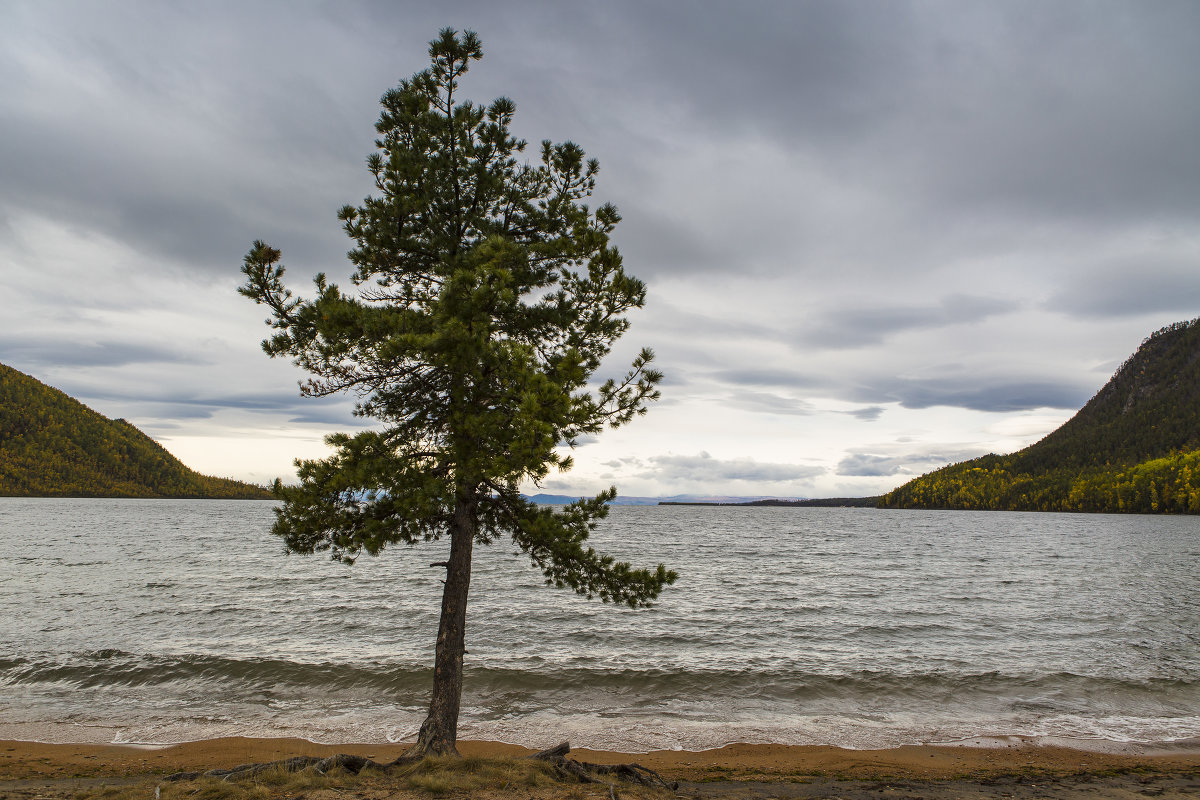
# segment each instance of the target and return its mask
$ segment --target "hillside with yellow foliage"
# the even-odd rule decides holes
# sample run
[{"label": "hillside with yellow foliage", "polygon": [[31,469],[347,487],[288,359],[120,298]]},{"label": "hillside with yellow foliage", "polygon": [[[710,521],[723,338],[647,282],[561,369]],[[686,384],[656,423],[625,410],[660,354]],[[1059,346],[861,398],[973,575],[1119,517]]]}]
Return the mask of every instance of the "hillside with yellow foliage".
[{"label": "hillside with yellow foliage", "polygon": [[264,488],[232,480],[201,475],[186,467],[151,438],[123,419],[110,420],[60,391],[0,363],[0,496],[163,497],[267,499],[271,496]]},{"label": "hillside with yellow foliage", "polygon": [[1172,324],[1150,335],[1101,390],[1069,421],[1034,445],[1006,456],[992,454],[937,470],[907,483],[881,498],[880,507],[1155,513],[1200,513],[1200,319]]}]

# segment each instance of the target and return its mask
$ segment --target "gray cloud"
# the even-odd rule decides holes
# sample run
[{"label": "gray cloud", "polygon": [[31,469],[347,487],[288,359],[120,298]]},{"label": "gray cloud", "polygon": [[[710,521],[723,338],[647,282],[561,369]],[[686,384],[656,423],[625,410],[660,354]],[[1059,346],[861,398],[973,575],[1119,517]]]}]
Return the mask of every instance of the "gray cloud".
[{"label": "gray cloud", "polygon": [[[865,422],[878,421],[886,409],[883,404],[896,403],[909,409],[923,409],[939,406],[955,407],[988,412],[1015,412],[1041,408],[1078,409],[1101,387],[1091,377],[1060,381],[994,373],[983,366],[978,370],[960,367],[922,378],[905,377],[881,369],[869,374],[829,375],[820,385],[822,393],[844,401],[869,404],[843,413]],[[815,411],[815,405],[806,400],[767,392],[739,391],[728,396],[725,402],[731,407],[777,414],[808,415]],[[791,388],[786,382],[781,388]],[[784,373],[779,379],[787,381]]]},{"label": "gray cloud", "polygon": [[886,456],[879,456],[861,453],[854,453],[842,459],[837,465],[836,474],[843,476],[868,476],[873,477],[894,475],[902,471],[905,460],[898,458]]},{"label": "gray cloud", "polygon": [[838,464],[835,471],[837,475],[849,477],[882,477],[898,475],[915,475],[953,463],[985,455],[981,450],[955,448],[948,450],[933,450],[917,451],[896,455],[883,455],[867,452],[849,452]]},{"label": "gray cloud", "polygon": [[81,341],[74,339],[16,337],[0,342],[0,361],[22,371],[36,371],[44,367],[115,367],[136,364],[159,364],[163,363],[197,365],[212,364],[211,360],[189,352],[183,347],[160,346],[138,342],[110,341]]},{"label": "gray cloud", "polygon": [[[1200,162],[1189,155],[1200,120],[1192,79],[1200,46],[1200,9],[1186,1],[1156,4],[1152,10],[1125,2],[1101,2],[1082,15],[1076,7],[1030,1],[999,4],[941,2],[873,4],[837,3],[759,5],[751,15],[717,3],[686,19],[652,9],[634,18],[612,15],[625,50],[616,78],[655,74],[658,89],[691,127],[720,142],[752,137],[781,144],[800,163],[820,165],[817,172],[876,199],[908,230],[901,234],[886,217],[856,215],[862,237],[883,247],[905,245],[899,256],[908,262],[961,236],[974,248],[985,230],[992,246],[1012,246],[1047,228],[1112,230],[1167,219],[1186,225],[1200,209]],[[790,244],[793,265],[821,248],[822,232],[812,221],[832,211],[841,219],[840,198],[817,185],[781,156],[746,191],[730,190],[725,214],[709,219],[708,237],[754,249],[763,238],[772,238],[777,260]],[[660,230],[656,244],[632,248],[656,269],[720,269],[730,262],[722,247],[709,258],[656,261],[666,239],[684,251],[697,235]],[[654,152],[640,174],[652,190],[664,153]],[[646,207],[629,207],[644,214],[660,196],[651,190]],[[728,183],[720,161],[706,166]],[[758,261],[741,251],[739,267]],[[743,168],[730,147],[732,169]]]},{"label": "gray cloud", "polygon": [[886,409],[881,406],[867,406],[847,412],[844,412],[862,421],[869,422],[878,420]]},{"label": "gray cloud", "polygon": [[715,336],[724,339],[757,339],[773,337],[779,334],[777,330],[754,319],[752,315],[737,313],[727,313],[722,316],[676,307],[666,300],[656,303],[656,312],[649,325],[653,330],[680,333],[692,337],[708,339]]},{"label": "gray cloud", "polygon": [[367,427],[368,421],[352,415],[353,399],[343,396],[311,398],[265,390],[242,393],[223,393],[197,390],[194,394],[169,383],[149,388],[145,387],[109,388],[103,383],[68,378],[53,382],[56,387],[88,405],[102,404],[107,410],[118,409],[114,415],[143,419],[210,419],[219,412],[225,410],[263,413],[281,417],[290,422],[306,424],[326,424],[359,429]]},{"label": "gray cloud", "polygon": [[[601,190],[625,196],[628,238],[648,274],[776,262],[773,236],[726,236],[761,219],[785,241],[820,202],[779,169],[780,186],[751,186],[771,199],[794,200],[785,213],[767,203],[741,205],[742,195],[727,197],[728,230],[719,216],[697,223],[689,197],[665,213],[639,189],[664,180],[658,169],[681,141],[698,138],[718,146],[749,137],[780,144],[862,187],[902,202],[932,235],[947,221],[1006,213],[1020,219],[1193,219],[1200,208],[1200,163],[1189,156],[1200,120],[1192,79],[1200,40],[1200,9],[1188,2],[1100,3],[1093,14],[1031,0],[1000,4],[945,2],[758,4],[751,14],[736,3],[709,3],[702,14],[680,14],[674,6],[617,1],[597,10],[468,3],[457,12],[484,36],[489,67],[469,76],[470,94],[484,100],[501,93],[514,95],[532,139],[577,137],[607,165]],[[111,9],[71,3],[42,13],[18,5],[0,64],[7,86],[0,201],[71,214],[131,241],[219,271],[256,236],[269,235],[310,263],[339,260],[345,244],[331,214],[339,204],[356,201],[367,187],[361,169],[380,92],[421,64],[425,39],[447,22],[445,10],[370,3],[281,15],[266,7],[211,2],[197,7],[128,2]],[[674,117],[638,124],[641,109],[673,110]],[[746,258],[746,247],[770,239],[758,258]],[[549,76],[570,74],[570,89]]]},{"label": "gray cloud", "polygon": [[945,406],[992,412],[1014,412],[1040,408],[1071,409],[1080,408],[1099,387],[1064,381],[1058,382],[1043,380],[1025,381],[1018,379],[960,374],[960,375],[917,380],[905,378],[880,378],[872,385],[858,387],[850,392],[858,402],[876,403],[897,402],[906,408],[917,409]]},{"label": "gray cloud", "polygon": [[[284,239],[285,253],[300,251],[306,263],[343,262],[344,243],[333,213],[342,202],[357,200],[369,186],[360,165],[370,143],[374,101],[394,77],[379,81],[368,92],[361,86],[373,76],[349,71],[322,74],[315,62],[297,63],[290,56],[327,47],[345,52],[351,42],[341,36],[353,14],[337,19],[308,14],[280,15],[267,9],[215,3],[200,7],[123,2],[103,9],[87,4],[64,4],[40,13],[15,11],[24,24],[11,27],[0,60],[0,74],[11,88],[0,116],[6,135],[0,146],[0,210],[69,217],[106,235],[199,270],[233,272],[254,237]],[[243,36],[256,40],[257,47],[245,47]]]},{"label": "gray cloud", "polygon": [[813,404],[798,398],[781,396],[774,393],[740,390],[727,396],[724,402],[726,406],[755,412],[782,415],[797,415],[804,416],[811,415],[815,410]]},{"label": "gray cloud", "polygon": [[922,176],[945,201],[960,200],[978,209],[1030,218],[1048,216],[1101,223],[1117,219],[1191,216],[1200,206],[1200,161],[1179,158],[1182,143],[1193,138],[1200,120],[1200,106],[1185,87],[1200,37],[1200,8],[1188,3],[1165,3],[1146,14],[1134,3],[1103,3],[1084,15],[1075,8],[1035,3],[995,5],[957,4],[959,12],[943,6],[947,24],[971,36],[971,47],[950,45],[935,55],[946,76],[929,89],[955,89],[936,99],[929,95],[930,109],[941,113],[931,121],[929,157],[957,165],[953,170],[922,169]]},{"label": "gray cloud", "polygon": [[[294,381],[255,373],[232,344],[215,355],[197,340],[241,341],[234,305],[255,321],[262,315],[230,292],[229,307],[202,308],[182,285],[176,298],[137,291],[148,279],[231,284],[252,238],[281,246],[294,289],[320,268],[336,278],[348,268],[335,210],[370,191],[362,160],[371,149],[379,94],[426,63],[425,43],[445,24],[478,29],[488,55],[463,82],[464,95],[483,102],[503,93],[516,99],[519,136],[576,140],[602,164],[596,200],[616,202],[626,218],[615,234],[631,273],[647,280],[652,294],[629,339],[658,348],[666,375],[664,405],[728,396],[731,419],[767,412],[785,429],[827,399],[862,405],[839,422],[871,422],[870,441],[883,441],[889,403],[917,410],[947,406],[994,413],[1080,406],[1139,337],[1200,307],[1200,162],[1194,151],[1200,136],[1200,6],[1189,0],[1099,0],[1086,6],[1017,0],[1001,4],[958,0],[705,3],[703,13],[681,13],[676,4],[615,0],[602,6],[466,1],[451,8],[370,1],[277,7],[220,0],[199,4],[10,1],[0,9],[0,131],[0,297],[16,297],[29,313],[0,320],[0,360],[69,378],[78,389],[119,402],[155,403],[154,414],[189,416],[245,411],[283,423],[353,424],[345,398],[325,406],[295,397]],[[106,272],[87,264],[91,242],[112,243]],[[887,470],[888,463],[858,460],[845,468]],[[680,440],[673,449],[692,453],[711,443]],[[859,446],[862,458],[889,456]]]},{"label": "gray cloud", "polygon": [[1045,308],[1087,318],[1103,318],[1155,314],[1173,314],[1172,319],[1189,319],[1200,312],[1200,258],[1180,260],[1149,256],[1144,260],[1121,260],[1061,288],[1045,302]]},{"label": "gray cloud", "polygon": [[786,370],[755,367],[737,367],[730,369],[714,370],[709,375],[720,382],[741,386],[763,386],[781,388],[810,389],[825,383],[825,379],[816,376],[802,374]]},{"label": "gray cloud", "polygon": [[999,298],[955,294],[944,297],[938,305],[926,306],[918,305],[859,307],[832,311],[812,321],[801,330],[798,343],[803,346],[843,349],[882,344],[890,335],[904,331],[939,328],[954,325],[981,322],[989,317],[1015,310],[1017,306],[1016,302]]},{"label": "gray cloud", "polygon": [[639,465],[642,469],[637,477],[649,479],[659,479],[682,485],[692,483],[730,481],[747,482],[779,482],[803,480],[825,474],[826,468],[810,465],[757,462],[753,459],[717,459],[702,450],[699,454],[691,456],[670,454],[651,457]]},{"label": "gray cloud", "polygon": [[618,469],[630,465],[639,465],[642,463],[639,459],[631,457],[626,458],[620,458],[602,462],[603,466],[609,467],[614,469]]},{"label": "gray cloud", "polygon": [[318,424],[335,426],[342,430],[351,429],[357,430],[369,427],[368,422],[362,418],[354,416],[348,403],[344,401],[340,403],[330,403],[324,408],[305,409],[305,411],[289,418],[290,422],[305,424]]}]

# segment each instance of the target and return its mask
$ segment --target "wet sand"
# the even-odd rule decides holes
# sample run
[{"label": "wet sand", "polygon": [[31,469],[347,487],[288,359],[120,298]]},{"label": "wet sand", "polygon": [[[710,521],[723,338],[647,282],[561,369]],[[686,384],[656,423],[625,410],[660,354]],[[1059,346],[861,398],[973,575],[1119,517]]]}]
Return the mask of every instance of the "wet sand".
[{"label": "wet sand", "polygon": [[[573,749],[572,758],[599,763],[637,762],[680,784],[679,796],[692,798],[908,797],[927,798],[1019,797],[1084,798],[1200,797],[1200,749],[1195,742],[1148,752],[1100,752],[1008,740],[989,742],[990,746],[909,746],[883,750],[847,750],[835,747],[737,744],[702,752],[670,751],[630,754]],[[297,755],[328,755],[339,751],[389,761],[401,754],[407,745],[319,745],[305,740],[225,738],[155,748],[121,745],[55,744],[0,740],[0,797],[70,796],[72,787],[154,780],[172,772],[226,768],[249,762],[265,762]],[[491,742],[460,742],[462,755],[520,757],[533,753],[531,749]]]}]

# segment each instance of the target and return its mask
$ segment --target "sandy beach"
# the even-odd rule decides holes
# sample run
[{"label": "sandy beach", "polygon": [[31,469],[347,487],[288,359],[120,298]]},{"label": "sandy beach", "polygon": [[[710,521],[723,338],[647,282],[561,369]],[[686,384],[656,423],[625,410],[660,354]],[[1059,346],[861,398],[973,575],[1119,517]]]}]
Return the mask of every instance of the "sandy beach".
[{"label": "sandy beach", "polygon": [[[967,797],[1092,797],[1111,798],[1200,796],[1200,748],[1194,743],[1143,753],[1098,752],[1012,740],[985,746],[910,746],[884,750],[849,750],[833,747],[738,744],[701,752],[671,751],[629,754],[573,749],[573,758],[598,763],[637,762],[680,784],[677,796],[693,798],[905,797],[938,798]],[[86,789],[115,784],[145,783],[149,791],[163,776],[174,772],[226,768],[249,762],[264,762],[299,755],[326,755],[341,751],[389,762],[404,751],[405,745],[322,745],[299,739],[224,738],[162,747],[80,744],[50,744],[20,741],[0,741],[0,798],[68,797]],[[526,748],[492,742],[461,741],[460,750],[464,756],[521,757],[534,752]]]}]

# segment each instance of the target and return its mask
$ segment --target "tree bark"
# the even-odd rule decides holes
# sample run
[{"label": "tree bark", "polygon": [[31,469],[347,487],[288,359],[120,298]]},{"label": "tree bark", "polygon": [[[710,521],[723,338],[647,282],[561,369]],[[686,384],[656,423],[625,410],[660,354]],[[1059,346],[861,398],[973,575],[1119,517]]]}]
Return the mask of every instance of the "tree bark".
[{"label": "tree bark", "polygon": [[463,660],[465,652],[465,621],[471,570],[473,545],[477,526],[474,499],[460,495],[457,500],[450,532],[451,543],[436,646],[433,687],[428,715],[421,727],[416,744],[405,754],[404,759],[419,758],[429,755],[458,755],[456,747],[457,725],[461,701]]}]

